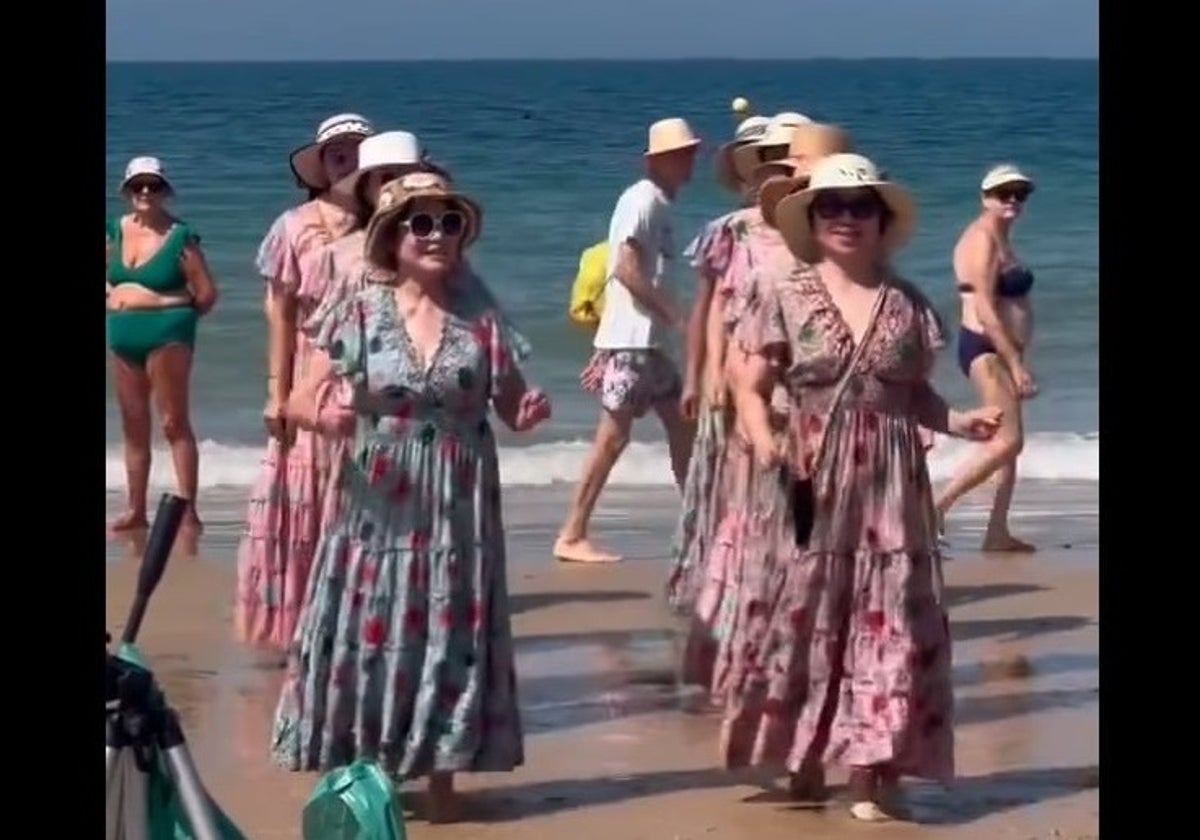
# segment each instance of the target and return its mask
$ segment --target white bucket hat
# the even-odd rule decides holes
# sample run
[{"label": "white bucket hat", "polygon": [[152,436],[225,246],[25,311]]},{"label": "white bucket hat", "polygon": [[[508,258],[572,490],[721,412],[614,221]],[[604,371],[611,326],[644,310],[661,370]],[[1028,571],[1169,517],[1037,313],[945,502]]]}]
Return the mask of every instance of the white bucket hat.
[{"label": "white bucket hat", "polygon": [[1021,171],[1015,164],[1000,164],[989,170],[985,175],[980,186],[981,192],[987,193],[1002,186],[1014,184],[1021,184],[1026,186],[1031,194],[1036,187],[1032,179]]},{"label": "white bucket hat", "polygon": [[388,131],[373,135],[363,140],[358,149],[358,169],[333,185],[333,191],[346,196],[353,196],[361,179],[370,172],[382,168],[395,168],[411,170],[422,169],[447,175],[442,169],[429,160],[418,139],[414,134],[406,131]]},{"label": "white bucket hat", "polygon": [[774,212],[776,226],[792,253],[802,261],[813,263],[820,258],[808,211],[813,201],[820,192],[832,190],[844,190],[870,187],[876,191],[893,215],[885,232],[882,245],[887,253],[893,253],[909,241],[915,232],[917,219],[917,210],[915,202],[907,190],[899,184],[888,180],[871,160],[858,154],[845,153],[831,155],[818,162],[812,171],[808,188],[784,197],[776,206]]},{"label": "white bucket hat", "polygon": [[173,191],[173,186],[167,176],[161,160],[152,156],[139,156],[131,159],[126,166],[120,189],[123,193],[133,179],[143,176],[150,176],[158,178],[166,184],[169,191]]},{"label": "white bucket hat", "polygon": [[794,112],[782,112],[770,118],[766,127],[758,139],[730,150],[730,162],[733,172],[739,183],[746,184],[751,182],[754,170],[764,162],[762,155],[763,149],[789,146],[795,129],[800,126],[809,124],[813,121],[805,115]]},{"label": "white bucket hat", "polygon": [[318,127],[314,141],[293,151],[290,157],[290,164],[293,172],[302,185],[312,189],[327,189],[330,185],[327,180],[321,158],[321,152],[324,146],[337,139],[344,137],[366,138],[375,133],[370,122],[363,116],[353,113],[344,113],[327,118]]},{"label": "white bucket hat", "polygon": [[648,132],[648,141],[644,156],[649,157],[697,147],[701,144],[700,138],[696,136],[686,120],[676,117],[658,120],[650,126]]}]

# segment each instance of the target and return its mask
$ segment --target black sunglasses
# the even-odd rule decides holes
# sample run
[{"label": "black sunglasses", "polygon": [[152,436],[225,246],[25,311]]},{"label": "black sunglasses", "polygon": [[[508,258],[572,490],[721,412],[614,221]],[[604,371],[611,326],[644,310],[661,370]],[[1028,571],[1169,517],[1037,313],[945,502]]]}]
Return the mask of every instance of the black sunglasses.
[{"label": "black sunglasses", "polygon": [[845,214],[858,221],[863,221],[875,218],[883,212],[883,204],[880,198],[874,193],[869,193],[849,198],[829,193],[822,193],[815,198],[812,204],[813,211],[819,218],[829,221],[839,219]]},{"label": "black sunglasses", "polygon": [[156,194],[164,192],[168,189],[167,185],[163,180],[156,178],[143,178],[131,180],[127,185],[126,189],[130,192],[135,194],[145,192]]},{"label": "black sunglasses", "polygon": [[1028,187],[1000,187],[990,191],[989,195],[1004,203],[1013,202],[1020,204],[1026,203],[1032,192]]},{"label": "black sunglasses", "polygon": [[465,227],[465,220],[463,215],[460,211],[451,210],[436,216],[429,213],[417,213],[405,219],[404,223],[412,234],[419,239],[429,238],[437,229],[446,237],[454,238],[462,235]]}]

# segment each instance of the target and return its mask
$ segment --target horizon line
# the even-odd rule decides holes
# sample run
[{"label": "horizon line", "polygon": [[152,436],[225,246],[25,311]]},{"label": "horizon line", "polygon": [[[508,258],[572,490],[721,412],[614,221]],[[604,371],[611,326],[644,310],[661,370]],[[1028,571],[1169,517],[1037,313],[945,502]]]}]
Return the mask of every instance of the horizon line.
[{"label": "horizon line", "polygon": [[480,62],[487,63],[509,63],[532,62],[555,63],[673,63],[706,62],[749,63],[774,62],[798,63],[813,62],[862,62],[907,61],[935,62],[948,61],[1036,61],[1097,62],[1099,56],[962,55],[932,56],[910,56],[896,55],[847,57],[832,56],[788,57],[761,56],[757,57],[702,56],[682,57],[525,57],[521,58],[488,56],[467,58],[432,57],[426,58],[273,58],[267,59],[255,57],[239,58],[106,58],[106,64],[402,64],[424,64],[437,63],[456,64]]}]

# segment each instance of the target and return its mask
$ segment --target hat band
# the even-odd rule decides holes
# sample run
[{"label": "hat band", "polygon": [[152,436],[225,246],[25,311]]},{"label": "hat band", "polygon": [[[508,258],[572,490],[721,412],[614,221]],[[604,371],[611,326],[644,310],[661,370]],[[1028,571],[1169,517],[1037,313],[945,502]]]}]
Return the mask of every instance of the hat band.
[{"label": "hat band", "polygon": [[338,136],[351,133],[355,134],[370,135],[372,131],[370,126],[364,122],[355,120],[336,124],[319,133],[316,139],[316,143],[321,144],[326,142]]}]

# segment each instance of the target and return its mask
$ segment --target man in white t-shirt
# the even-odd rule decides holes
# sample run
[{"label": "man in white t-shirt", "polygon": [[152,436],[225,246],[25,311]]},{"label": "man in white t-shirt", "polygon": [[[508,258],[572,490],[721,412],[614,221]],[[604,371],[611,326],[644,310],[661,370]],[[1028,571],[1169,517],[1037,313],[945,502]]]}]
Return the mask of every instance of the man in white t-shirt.
[{"label": "man in white t-shirt", "polygon": [[686,475],[693,428],[680,412],[682,381],[677,368],[660,343],[669,331],[682,328],[683,314],[663,284],[675,253],[671,222],[672,200],[692,174],[699,141],[682,118],[660,119],[650,127],[648,148],[645,153],[646,177],[629,187],[619,198],[611,219],[608,238],[609,252],[603,312],[594,338],[595,353],[581,377],[584,388],[598,394],[602,410],[594,442],[569,512],[553,549],[558,560],[576,562],[615,562],[621,557],[598,549],[586,536],[590,517],[611,470],[628,443],[633,421],[653,409],[667,434],[676,484],[681,485]]}]

